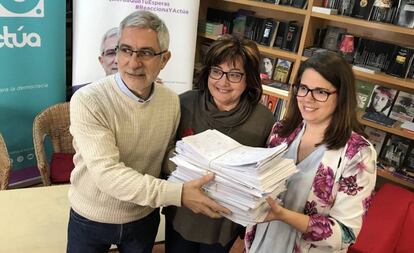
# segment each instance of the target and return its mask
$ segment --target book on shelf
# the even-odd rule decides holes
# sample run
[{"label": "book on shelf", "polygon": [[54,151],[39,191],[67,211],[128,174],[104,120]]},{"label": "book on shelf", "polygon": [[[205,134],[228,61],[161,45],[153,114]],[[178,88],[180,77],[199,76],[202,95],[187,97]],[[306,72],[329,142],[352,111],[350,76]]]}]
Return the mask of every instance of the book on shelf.
[{"label": "book on shelf", "polygon": [[[265,85],[270,87],[285,91],[289,91],[290,87],[291,86],[287,83],[284,83],[273,80],[270,80],[272,81],[266,84]],[[288,94],[289,93],[285,94],[288,95]]]},{"label": "book on shelf", "polygon": [[320,48],[322,48],[324,39],[326,35],[327,28],[317,28],[315,32],[313,43],[313,47]]},{"label": "book on shelf", "polygon": [[286,31],[285,29],[285,33],[282,44],[281,49],[289,51],[296,52],[297,51],[300,40],[302,28],[296,21],[291,21],[292,22],[289,22]]},{"label": "book on shelf", "polygon": [[272,46],[274,47],[281,48],[282,46],[283,41],[285,33],[286,28],[287,30],[288,22],[284,21],[279,21],[279,25],[277,30],[276,33],[276,37],[273,45]]},{"label": "book on shelf", "polygon": [[393,23],[400,26],[410,28],[414,28],[414,4],[413,0],[400,0],[398,10],[395,18]]},{"label": "book on shelf", "polygon": [[268,97],[267,104],[268,109],[274,114],[275,112],[276,107],[278,99],[276,96],[269,95]]},{"label": "book on shelf", "polygon": [[208,8],[207,11],[206,20],[208,21],[222,23],[223,25],[223,30],[222,34],[230,33],[232,32],[233,24],[233,20],[236,14],[236,12],[231,12],[213,8]]},{"label": "book on shelf", "polygon": [[385,116],[386,117],[388,116],[392,105],[396,97],[397,92],[398,91],[393,89],[379,85],[375,85],[374,89],[372,93],[366,109],[366,112],[374,112]]},{"label": "book on shelf", "polygon": [[387,74],[398,77],[405,78],[409,69],[411,63],[414,56],[414,48],[405,47],[401,46],[395,46],[394,52],[393,53],[391,57],[390,64],[386,71]]},{"label": "book on shelf", "polygon": [[374,147],[376,151],[377,155],[379,155],[384,142],[386,137],[386,132],[383,131],[378,129],[367,126],[366,126],[364,131],[367,136],[367,138],[371,143]]},{"label": "book on shelf", "polygon": [[414,134],[414,123],[412,122],[405,121],[407,122],[403,122],[400,126],[402,129],[409,133]]},{"label": "book on shelf", "polygon": [[361,19],[368,20],[369,17],[371,13],[373,4],[375,0],[355,0],[355,2],[353,10],[350,16]]},{"label": "book on shelf", "polygon": [[334,9],[339,10],[337,9],[341,6],[340,5],[341,0],[327,0],[322,7]]},{"label": "book on shelf", "polygon": [[266,18],[264,23],[264,27],[261,30],[258,43],[262,45],[269,46],[273,37],[274,31],[275,33],[276,24],[275,20],[272,18]]},{"label": "book on shelf", "polygon": [[312,8],[312,12],[325,14],[330,15],[336,15],[338,14],[338,10],[337,9],[333,9],[324,7],[313,6]]},{"label": "book on shelf", "polygon": [[260,101],[260,102],[262,105],[267,106],[268,99],[269,95],[267,94],[262,94]]},{"label": "book on shelf", "polygon": [[412,122],[414,118],[414,94],[409,93],[402,91],[401,90],[398,94],[396,99],[392,107],[389,117],[398,121],[403,122]]},{"label": "book on shelf", "polygon": [[367,113],[363,114],[362,118],[368,121],[370,121],[384,126],[391,127],[396,123],[396,120],[389,118],[386,116],[380,113],[376,112],[365,112]]},{"label": "book on shelf", "polygon": [[379,72],[381,71],[385,71],[388,67],[390,63],[391,59],[391,55],[394,53],[395,45],[388,43],[383,42],[365,38],[360,38],[357,43],[357,47],[355,51],[354,57],[353,64],[375,70]]},{"label": "book on shelf", "polygon": [[380,155],[380,159],[387,164],[392,166],[396,169],[400,168],[402,165],[409,148],[410,144],[409,140],[405,138],[390,134],[386,140],[386,144],[382,150]]},{"label": "book on shelf", "polygon": [[359,109],[365,110],[367,106],[375,85],[369,82],[364,81],[360,80],[356,80],[356,85],[357,105]]},{"label": "book on shelf", "polygon": [[274,72],[273,76],[273,80],[284,83],[286,83],[288,82],[291,69],[293,63],[287,60],[278,58],[277,61]]},{"label": "book on shelf", "polygon": [[268,45],[268,46],[272,46],[274,45],[276,40],[277,34],[279,28],[279,24],[280,22],[276,20],[274,20],[274,24],[273,31],[272,31]]},{"label": "book on shelf", "polygon": [[397,11],[398,5],[399,0],[375,0],[372,9],[370,16],[368,20],[373,21],[387,23],[392,23]]},{"label": "book on shelf", "polygon": [[307,0],[292,0],[291,6],[295,8],[297,8],[304,9],[307,4]]},{"label": "book on shelf", "polygon": [[333,26],[328,26],[327,29],[325,37],[323,43],[322,47],[329,50],[334,51],[338,51],[340,40],[341,42],[342,35],[346,33],[346,29],[344,28],[337,27]]},{"label": "book on shelf", "polygon": [[351,16],[352,12],[355,2],[354,0],[342,0],[340,4],[339,10],[339,14],[342,15],[347,16]]},{"label": "book on shelf", "polygon": [[272,78],[275,67],[276,59],[269,56],[266,56],[262,55],[261,58],[260,69],[260,73],[261,79],[270,79]]},{"label": "book on shelf", "polygon": [[411,177],[414,178],[414,143],[411,141],[409,148],[402,166],[403,167],[403,171],[407,173],[408,172]]},{"label": "book on shelf", "polygon": [[374,74],[378,72],[380,72],[380,70],[379,69],[371,68],[368,66],[353,65],[352,68],[352,69],[363,72],[367,73]]}]

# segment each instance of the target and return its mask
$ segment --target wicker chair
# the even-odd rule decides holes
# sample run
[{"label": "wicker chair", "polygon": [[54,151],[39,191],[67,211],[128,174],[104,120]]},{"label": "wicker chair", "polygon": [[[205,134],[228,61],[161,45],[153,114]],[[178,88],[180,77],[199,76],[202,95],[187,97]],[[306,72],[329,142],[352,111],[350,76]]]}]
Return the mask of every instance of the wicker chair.
[{"label": "wicker chair", "polygon": [[10,173],[11,161],[8,154],[7,148],[5,144],[4,140],[1,134],[0,135],[0,190],[4,190],[7,189],[8,185],[9,177]]},{"label": "wicker chair", "polygon": [[44,142],[46,136],[50,137],[52,144],[54,153],[64,153],[71,154],[75,153],[72,143],[73,138],[69,131],[70,120],[69,115],[69,102],[63,102],[65,103],[60,103],[47,108],[41,112],[35,117],[33,125],[33,139],[37,163],[43,183],[46,186],[51,185],[50,171],[50,167],[45,153]]}]

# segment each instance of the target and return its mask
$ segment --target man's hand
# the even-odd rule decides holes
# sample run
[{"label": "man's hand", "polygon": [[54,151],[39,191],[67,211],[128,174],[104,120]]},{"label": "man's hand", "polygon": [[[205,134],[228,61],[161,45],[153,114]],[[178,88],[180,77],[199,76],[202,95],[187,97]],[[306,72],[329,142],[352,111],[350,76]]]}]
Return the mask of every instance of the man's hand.
[{"label": "man's hand", "polygon": [[190,209],[195,213],[201,213],[208,216],[212,218],[219,218],[221,217],[220,213],[231,214],[231,211],[218,204],[214,201],[205,195],[201,188],[205,184],[214,179],[214,173],[210,173],[202,177],[201,178],[184,183],[182,193],[182,205]]}]

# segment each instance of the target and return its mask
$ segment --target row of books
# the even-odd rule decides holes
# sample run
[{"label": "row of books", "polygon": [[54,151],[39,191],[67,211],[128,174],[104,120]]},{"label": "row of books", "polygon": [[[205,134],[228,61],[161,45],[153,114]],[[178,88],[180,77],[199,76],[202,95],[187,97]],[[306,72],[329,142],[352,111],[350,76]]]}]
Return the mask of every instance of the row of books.
[{"label": "row of books", "polygon": [[286,113],[287,100],[273,96],[266,94],[262,94],[261,98],[260,103],[264,105],[272,112],[275,117],[276,121],[280,121],[284,117],[285,111]]},{"label": "row of books", "polygon": [[[302,30],[302,26],[296,21],[282,21],[271,18],[256,17],[254,11],[240,9],[236,12],[229,12],[222,10],[208,7],[206,21],[201,21],[202,24],[222,24],[222,34],[228,33],[244,37],[265,46],[270,46],[293,52],[297,52]],[[206,26],[200,26],[204,28]],[[208,31],[210,29],[204,29]]]},{"label": "row of books", "polygon": [[372,128],[367,126],[365,129],[365,132],[369,141],[373,144],[377,152],[378,158],[378,167],[386,170],[393,173],[395,176],[414,182],[414,143],[410,140],[402,137],[387,133],[378,129]]},{"label": "row of books", "polygon": [[347,29],[333,26],[328,26],[327,28],[317,29],[314,38],[313,46],[304,50],[304,56],[310,56],[324,49],[334,51],[341,53],[350,64],[354,64],[359,70],[373,73],[378,72],[384,72],[390,75],[402,78],[414,78],[414,48],[397,45],[371,39],[360,37],[347,33]]},{"label": "row of books", "polygon": [[[366,20],[388,23],[410,28],[414,28],[414,5],[412,0],[341,0],[323,0],[322,4],[322,8],[318,8],[312,9],[312,11],[330,14],[338,14]],[[330,10],[335,10],[329,13],[323,10],[323,8]]]},{"label": "row of books", "polygon": [[274,4],[278,5],[291,6],[295,8],[305,9],[306,8],[308,3],[307,0],[262,0],[262,2],[265,2]]},{"label": "row of books", "polygon": [[261,55],[261,64],[260,68],[261,74],[261,79],[267,79],[277,81],[275,82],[287,83],[289,79],[292,68],[292,63],[291,61],[279,58],[277,59],[270,56]]},{"label": "row of books", "polygon": [[[414,95],[410,93],[393,89],[361,80],[357,80],[356,83],[358,107],[366,113],[362,117],[367,120],[390,127],[394,125],[397,121],[402,123],[407,122],[413,122],[414,118]],[[410,132],[410,129],[406,130]]]}]

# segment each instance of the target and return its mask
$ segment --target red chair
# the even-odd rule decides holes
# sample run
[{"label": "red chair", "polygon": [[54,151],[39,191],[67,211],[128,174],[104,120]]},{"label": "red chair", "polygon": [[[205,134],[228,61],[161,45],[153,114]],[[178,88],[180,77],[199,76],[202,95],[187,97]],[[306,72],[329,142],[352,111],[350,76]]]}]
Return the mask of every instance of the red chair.
[{"label": "red chair", "polygon": [[367,213],[360,233],[357,238],[355,244],[348,248],[348,253],[414,253],[414,193],[397,186],[390,184],[385,184],[376,194],[373,199],[371,206]]}]

